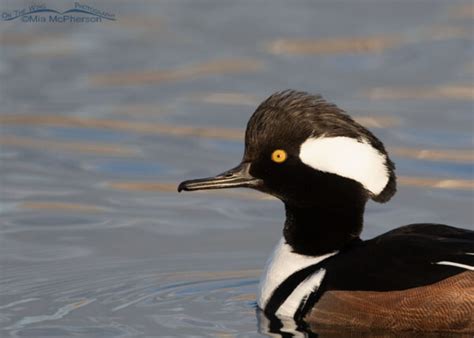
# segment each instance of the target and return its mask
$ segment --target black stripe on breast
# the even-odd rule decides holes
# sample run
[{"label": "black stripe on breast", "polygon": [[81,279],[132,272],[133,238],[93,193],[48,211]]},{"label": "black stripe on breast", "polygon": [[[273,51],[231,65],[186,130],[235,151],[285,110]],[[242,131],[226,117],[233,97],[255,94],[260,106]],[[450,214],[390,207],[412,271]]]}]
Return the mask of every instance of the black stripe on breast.
[{"label": "black stripe on breast", "polygon": [[[359,238],[355,238],[342,250],[338,253],[325,259],[318,263],[311,265],[292,274],[275,289],[265,307],[264,312],[267,316],[271,316],[275,314],[280,307],[295,289],[305,280],[320,269],[325,268],[327,264],[337,258],[343,253],[359,245],[363,241]],[[294,315],[294,320],[302,319],[306,313],[319,299],[326,289],[325,285],[326,285],[325,281],[326,275],[325,275],[319,288],[312,293],[306,298],[302,300],[298,309]],[[326,273],[328,272],[326,268]]]},{"label": "black stripe on breast", "polygon": [[272,295],[266,305],[264,311],[266,315],[270,315],[275,314],[280,307],[290,295],[302,282],[322,268],[326,260],[313,265],[311,265],[294,273],[288,277],[273,291]]},{"label": "black stripe on breast", "polygon": [[293,317],[295,321],[300,322],[298,321],[302,321],[305,316],[313,307],[318,301],[326,290],[327,286],[327,279],[323,278],[323,279],[317,290],[313,291],[306,299],[303,299]]}]

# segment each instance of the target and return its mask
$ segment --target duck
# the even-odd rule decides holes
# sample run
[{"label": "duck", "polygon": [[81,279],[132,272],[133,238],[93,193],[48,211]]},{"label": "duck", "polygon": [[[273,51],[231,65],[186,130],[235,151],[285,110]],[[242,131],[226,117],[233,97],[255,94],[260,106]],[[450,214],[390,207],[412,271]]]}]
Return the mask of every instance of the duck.
[{"label": "duck", "polygon": [[369,200],[381,203],[388,202],[397,191],[395,167],[382,142],[369,130],[357,122],[336,105],[325,100],[322,96],[294,90],[284,90],[273,94],[259,105],[248,122],[245,134],[245,148],[242,160],[239,165],[216,176],[182,181],[177,192],[213,189],[248,188],[272,195],[283,202],[286,216],[282,236],[268,260],[260,281],[256,306],[269,318],[290,319],[316,330],[331,327],[359,330],[377,330],[474,333],[474,231],[443,224],[425,223],[404,225],[369,240],[361,240],[365,206]]}]

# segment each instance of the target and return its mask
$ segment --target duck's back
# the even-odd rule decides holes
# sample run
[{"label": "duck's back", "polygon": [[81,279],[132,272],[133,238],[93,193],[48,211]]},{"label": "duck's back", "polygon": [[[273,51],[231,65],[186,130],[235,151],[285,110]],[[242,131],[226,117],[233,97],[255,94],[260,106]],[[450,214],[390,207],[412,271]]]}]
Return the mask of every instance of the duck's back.
[{"label": "duck's back", "polygon": [[402,227],[356,246],[328,260],[326,267],[327,273],[320,287],[306,306],[306,320],[315,329],[327,326],[344,326],[353,328],[464,332],[474,332],[474,232],[438,224],[415,224]]}]

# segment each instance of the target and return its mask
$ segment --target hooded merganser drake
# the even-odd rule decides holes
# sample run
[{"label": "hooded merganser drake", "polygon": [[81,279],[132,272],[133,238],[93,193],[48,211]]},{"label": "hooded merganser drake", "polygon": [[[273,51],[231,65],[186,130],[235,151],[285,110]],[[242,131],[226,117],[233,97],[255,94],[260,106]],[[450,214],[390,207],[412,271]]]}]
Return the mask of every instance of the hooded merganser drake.
[{"label": "hooded merganser drake", "polygon": [[335,326],[357,329],[411,330],[474,333],[474,231],[438,224],[416,224],[406,225],[367,241],[360,240],[365,205],[368,199],[384,203],[396,193],[395,167],[380,140],[335,105],[326,101],[320,96],[292,90],[286,90],[272,95],[259,106],[248,122],[245,138],[245,150],[242,162],[236,167],[214,177],[184,181],[178,186],[178,191],[247,187],[273,195],[284,202],[286,214],[282,238],[268,262],[260,283],[257,305],[268,317],[292,318],[297,322],[309,324],[312,329]]}]

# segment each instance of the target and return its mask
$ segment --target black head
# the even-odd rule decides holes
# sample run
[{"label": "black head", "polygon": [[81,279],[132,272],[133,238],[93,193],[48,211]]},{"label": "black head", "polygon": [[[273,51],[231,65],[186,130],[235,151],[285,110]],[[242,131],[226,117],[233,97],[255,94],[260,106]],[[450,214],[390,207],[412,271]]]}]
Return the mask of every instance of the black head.
[{"label": "black head", "polygon": [[268,193],[281,199],[285,204],[297,207],[317,206],[340,209],[355,203],[364,205],[369,197],[380,203],[388,201],[396,191],[396,180],[394,172],[394,165],[388,156],[382,143],[369,131],[356,122],[335,105],[327,102],[321,96],[290,90],[286,90],[272,95],[259,106],[248,122],[245,139],[245,152],[241,164],[235,168],[215,177],[181,182],[177,191],[242,187],[248,187]]}]

